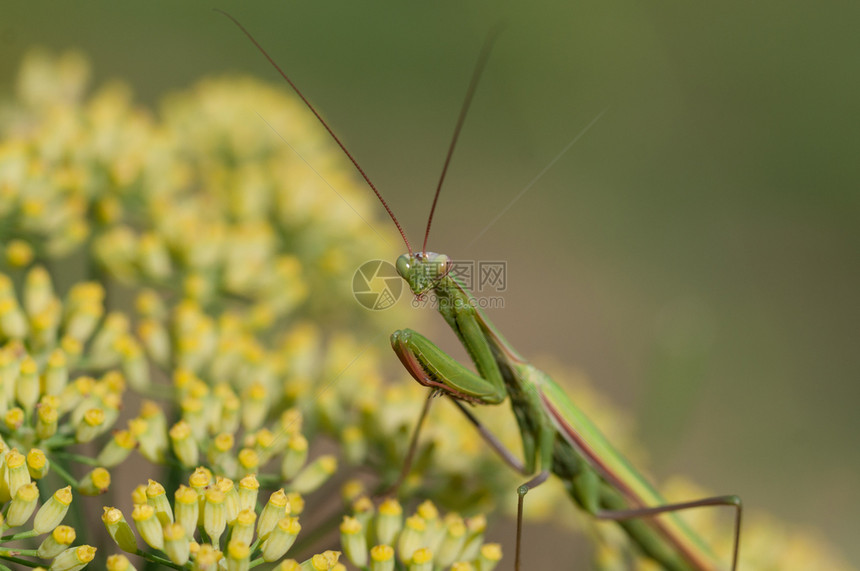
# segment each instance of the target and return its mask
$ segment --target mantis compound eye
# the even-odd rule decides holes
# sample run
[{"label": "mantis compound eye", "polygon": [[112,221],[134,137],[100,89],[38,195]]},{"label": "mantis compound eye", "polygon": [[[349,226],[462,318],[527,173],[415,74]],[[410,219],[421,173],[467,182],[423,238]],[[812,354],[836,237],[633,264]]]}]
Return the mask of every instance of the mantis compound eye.
[{"label": "mantis compound eye", "polygon": [[399,256],[396,262],[395,266],[396,270],[401,277],[408,280],[407,276],[411,271],[412,266],[410,257],[408,254],[404,254]]}]

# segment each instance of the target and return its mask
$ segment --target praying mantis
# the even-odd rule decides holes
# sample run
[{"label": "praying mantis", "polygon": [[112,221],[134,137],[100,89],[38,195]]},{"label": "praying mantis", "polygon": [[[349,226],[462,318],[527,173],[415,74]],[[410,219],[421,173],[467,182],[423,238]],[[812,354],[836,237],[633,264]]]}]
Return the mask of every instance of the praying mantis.
[{"label": "praying mantis", "polygon": [[[617,521],[641,552],[669,571],[712,571],[722,568],[703,540],[678,518],[676,512],[699,507],[728,506],[735,510],[731,570],[737,570],[742,510],[741,498],[731,494],[669,504],[615,448],[551,378],[521,357],[480,309],[473,295],[451,271],[453,263],[448,256],[427,251],[427,242],[438,198],[466,115],[490,50],[494,35],[485,43],[462,106],[435,193],[421,250],[414,252],[402,227],[379,191],[316,109],[249,32],[231,15],[217,10],[233,21],[283,77],[325,128],[370,187],[401,234],[408,251],[397,259],[395,268],[416,296],[435,293],[439,312],[464,346],[477,372],[456,361],[424,336],[410,329],[396,330],[391,336],[391,346],[405,368],[416,381],[431,389],[431,395],[448,395],[505,463],[529,479],[517,488],[518,506],[515,569],[520,571],[523,504],[527,493],[547,480],[552,473],[562,480],[574,502],[596,519]],[[517,459],[464,405],[498,405],[509,399],[520,430],[524,460]],[[429,407],[429,397],[413,436],[403,473],[407,473],[420,427]]]}]

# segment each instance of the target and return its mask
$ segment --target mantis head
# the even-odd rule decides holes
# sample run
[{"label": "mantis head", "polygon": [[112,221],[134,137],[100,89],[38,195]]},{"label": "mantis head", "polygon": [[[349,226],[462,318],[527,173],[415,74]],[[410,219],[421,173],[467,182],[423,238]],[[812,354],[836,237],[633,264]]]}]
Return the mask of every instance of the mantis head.
[{"label": "mantis head", "polygon": [[396,269],[399,274],[407,283],[415,295],[420,295],[433,288],[450,270],[450,261],[447,255],[428,252],[402,254],[396,261]]}]

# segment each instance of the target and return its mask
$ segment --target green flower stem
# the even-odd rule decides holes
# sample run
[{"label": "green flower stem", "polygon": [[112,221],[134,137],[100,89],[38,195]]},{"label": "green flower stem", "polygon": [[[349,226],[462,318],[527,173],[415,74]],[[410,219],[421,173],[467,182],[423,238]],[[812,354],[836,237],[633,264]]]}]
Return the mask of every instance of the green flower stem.
[{"label": "green flower stem", "polygon": [[149,552],[138,549],[134,554],[143,558],[152,563],[156,563],[162,565],[175,569],[180,570],[184,569],[184,567],[180,565],[174,563],[168,559],[164,558]]},{"label": "green flower stem", "polygon": [[100,466],[100,463],[94,458],[75,453],[69,452],[63,452],[56,450],[51,453],[55,457],[63,458],[75,461],[84,464],[96,467]]},{"label": "green flower stem", "polygon": [[[77,481],[70,473],[60,466],[60,462],[52,462],[51,467],[51,471],[55,472],[60,478],[64,480],[67,484],[72,486],[73,490],[77,489]],[[56,454],[53,452],[52,456]]]},{"label": "green flower stem", "polygon": [[[34,531],[36,530],[32,530],[28,531],[15,534],[5,535],[0,537],[0,541],[6,542],[11,541],[33,537],[40,535]],[[22,550],[12,550],[22,553],[25,552]],[[5,548],[0,548],[1,551]]]},{"label": "green flower stem", "polygon": [[72,445],[77,444],[77,440],[73,437],[74,429],[67,425],[63,425],[59,428],[58,432],[49,438],[41,442],[43,448],[49,449],[62,448]]},{"label": "green flower stem", "polygon": [[284,484],[284,479],[280,475],[276,475],[258,474],[257,477],[259,483],[262,488],[271,488],[273,489]]},{"label": "green flower stem", "polygon": [[[71,487],[74,492],[78,487],[78,481],[72,476],[68,470],[68,464],[64,458],[60,457],[51,463],[51,471],[53,471]],[[82,529],[86,528],[86,519],[84,515],[82,503],[79,501],[72,501],[69,517],[73,520],[69,525],[75,529]]]},{"label": "green flower stem", "polygon": [[[0,552],[0,559],[33,568],[40,567],[41,565],[40,563],[23,559],[9,555],[6,555]],[[10,552],[15,552],[18,550],[13,550]]]},{"label": "green flower stem", "polygon": [[17,555],[22,555],[34,557],[38,556],[37,550],[29,550],[13,548],[0,548],[0,556],[5,557],[12,554]]},{"label": "green flower stem", "polygon": [[67,447],[78,443],[74,438],[58,437],[58,434],[40,443],[45,449],[53,451],[60,450]]}]

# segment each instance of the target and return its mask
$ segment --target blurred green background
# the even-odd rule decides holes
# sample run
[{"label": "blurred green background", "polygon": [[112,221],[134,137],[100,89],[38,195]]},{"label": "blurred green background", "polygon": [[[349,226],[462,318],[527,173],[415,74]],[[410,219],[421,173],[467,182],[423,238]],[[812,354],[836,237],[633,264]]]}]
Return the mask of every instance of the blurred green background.
[{"label": "blurred green background", "polygon": [[[860,241],[857,234],[860,211],[860,33],[860,4],[844,2],[551,2],[421,2],[291,1],[246,3],[15,3],[2,1],[0,87],[8,94],[22,54],[36,44],[54,49],[81,48],[92,60],[97,84],[108,78],[126,78],[143,104],[154,104],[164,93],[192,85],[200,76],[231,71],[279,81],[270,67],[230,22],[209,8],[228,9],[249,28],[316,103],[387,198],[412,237],[418,243],[453,125],[483,37],[498,22],[506,25],[482,81],[444,189],[430,246],[457,259],[504,260],[509,265],[505,306],[490,316],[526,356],[548,355],[578,368],[633,415],[658,478],[681,472],[717,492],[741,494],[750,510],[766,509],[784,520],[817,529],[860,563],[860,445]],[[526,195],[476,242],[476,235],[603,109],[607,113]],[[454,346],[438,319],[438,335]]]}]

